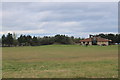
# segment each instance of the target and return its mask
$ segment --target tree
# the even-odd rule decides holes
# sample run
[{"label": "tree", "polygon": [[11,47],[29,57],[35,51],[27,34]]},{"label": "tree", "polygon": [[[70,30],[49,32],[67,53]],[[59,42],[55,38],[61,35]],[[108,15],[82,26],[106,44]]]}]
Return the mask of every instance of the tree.
[{"label": "tree", "polygon": [[29,35],[25,36],[24,37],[24,41],[26,44],[26,46],[28,46],[32,45],[32,37]]},{"label": "tree", "polygon": [[116,34],[116,43],[118,43],[119,45],[120,41],[120,34]]},{"label": "tree", "polygon": [[16,40],[17,38],[17,34],[15,33],[13,33],[13,39]]},{"label": "tree", "polygon": [[24,35],[25,36],[21,35],[20,35],[19,39],[18,37],[19,46],[25,46],[26,42],[26,36]]},{"label": "tree", "polygon": [[[81,38],[80,37],[78,38],[74,38],[73,42],[74,41],[76,43],[80,43]],[[84,39],[84,38],[83,37],[83,39]]]},{"label": "tree", "polygon": [[13,33],[13,45],[16,46],[18,45],[17,34]]},{"label": "tree", "polygon": [[54,43],[54,41],[53,37],[49,37],[45,36],[43,38],[39,38],[41,39],[39,40],[41,45],[49,45]]},{"label": "tree", "polygon": [[2,38],[0,38],[0,48],[2,45]]},{"label": "tree", "polygon": [[6,38],[4,34],[2,36],[2,46],[5,46],[6,44]]},{"label": "tree", "polygon": [[102,33],[98,35],[95,36],[99,36],[103,38],[108,38],[105,36],[107,35]]},{"label": "tree", "polygon": [[9,47],[13,45],[13,39],[12,34],[8,33],[7,37],[6,38],[6,42]]},{"label": "tree", "polygon": [[116,43],[116,38],[114,34],[109,34],[107,35],[107,39],[112,40],[112,42],[110,43],[113,43],[111,44]]},{"label": "tree", "polygon": [[60,34],[56,35],[55,35],[54,39],[55,37],[55,41],[56,43],[65,44],[73,44],[73,42],[71,38],[67,36],[63,35],[58,35]]},{"label": "tree", "polygon": [[30,45],[34,46],[38,46],[39,44],[37,37],[34,36],[32,40],[32,44]]}]

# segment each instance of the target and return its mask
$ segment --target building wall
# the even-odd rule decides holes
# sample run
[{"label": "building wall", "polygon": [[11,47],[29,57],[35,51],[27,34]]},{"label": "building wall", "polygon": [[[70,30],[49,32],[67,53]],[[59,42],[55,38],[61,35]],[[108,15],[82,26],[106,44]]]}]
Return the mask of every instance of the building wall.
[{"label": "building wall", "polygon": [[98,45],[102,45],[103,44],[108,45],[108,42],[97,42]]},{"label": "building wall", "polygon": [[[88,42],[81,42],[81,46],[82,45],[88,44]],[[89,42],[89,45],[92,45],[92,42]]]},{"label": "building wall", "polygon": [[[109,45],[109,43],[107,42],[97,42],[97,45],[103,45],[101,44]],[[88,42],[81,42],[81,45],[84,45],[88,43]],[[89,42],[89,46],[90,45],[92,45],[92,42]]]},{"label": "building wall", "polygon": [[89,42],[89,45],[92,45],[92,42]]}]

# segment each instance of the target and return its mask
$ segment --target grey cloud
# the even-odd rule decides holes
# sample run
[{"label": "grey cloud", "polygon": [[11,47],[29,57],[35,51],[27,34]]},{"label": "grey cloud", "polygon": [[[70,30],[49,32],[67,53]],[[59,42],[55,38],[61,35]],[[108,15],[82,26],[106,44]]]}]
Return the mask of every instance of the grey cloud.
[{"label": "grey cloud", "polygon": [[[75,34],[78,32],[116,32],[117,28],[117,3],[78,3],[41,3],[37,3],[33,2],[33,3],[22,2],[20,3],[3,3],[3,32],[6,31],[14,31],[35,30],[41,30],[45,31],[43,32],[44,34],[59,33],[71,33]],[[36,32],[35,34],[37,34]]]}]

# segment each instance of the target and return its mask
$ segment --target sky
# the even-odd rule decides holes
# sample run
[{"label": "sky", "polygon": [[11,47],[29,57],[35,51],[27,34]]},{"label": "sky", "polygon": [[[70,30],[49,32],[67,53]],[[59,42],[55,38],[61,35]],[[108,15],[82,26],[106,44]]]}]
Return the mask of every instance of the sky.
[{"label": "sky", "polygon": [[119,2],[119,0],[1,0],[1,2]]},{"label": "sky", "polygon": [[116,2],[3,2],[2,5],[2,10],[0,10],[0,14],[2,11],[2,15],[0,17],[2,17],[2,30],[0,33],[0,35],[5,34],[9,33],[7,32],[13,33],[13,32],[19,35],[22,34],[29,35],[27,34],[38,36],[53,36],[57,34],[62,34],[70,36],[81,37],[88,37],[90,33],[91,34],[108,33],[117,33],[118,31],[118,3]]}]

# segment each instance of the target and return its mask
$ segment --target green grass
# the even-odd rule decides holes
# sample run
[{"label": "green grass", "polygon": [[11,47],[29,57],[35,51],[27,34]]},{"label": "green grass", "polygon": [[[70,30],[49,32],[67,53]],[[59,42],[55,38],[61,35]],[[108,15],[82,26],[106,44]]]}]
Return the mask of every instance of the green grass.
[{"label": "green grass", "polygon": [[77,45],[50,45],[46,46],[30,47],[5,47],[1,50],[3,50],[3,78],[114,78],[118,77],[118,46],[88,46],[88,47]]}]

